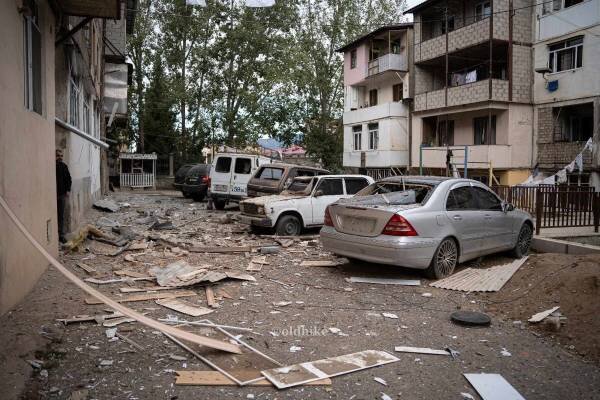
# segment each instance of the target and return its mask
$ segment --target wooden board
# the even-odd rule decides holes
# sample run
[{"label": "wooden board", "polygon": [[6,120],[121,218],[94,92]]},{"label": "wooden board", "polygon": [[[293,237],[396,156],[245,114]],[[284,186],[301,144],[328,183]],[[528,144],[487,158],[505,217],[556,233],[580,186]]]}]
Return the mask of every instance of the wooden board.
[{"label": "wooden board", "polygon": [[329,260],[306,260],[301,263],[300,266],[307,267],[335,267],[340,264],[339,263]]},{"label": "wooden board", "polygon": [[155,303],[157,304],[176,311],[185,314],[196,317],[208,314],[215,311],[186,301],[170,298],[156,300]]},{"label": "wooden board", "polygon": [[417,353],[422,354],[443,355],[450,356],[450,352],[443,350],[434,349],[403,346],[396,346],[395,349],[396,352]]},{"label": "wooden board", "polygon": [[33,236],[20,221],[0,194],[0,205],[15,225],[32,245],[45,257],[47,261],[68,279],[84,291],[116,311],[135,319],[139,322],[151,328],[180,339],[185,340],[200,345],[233,353],[240,354],[241,350],[239,346],[231,343],[197,335],[171,326],[166,325],[154,320],[118,303],[85,283],[53,257]]},{"label": "wooden board", "polygon": [[476,390],[483,400],[526,400],[523,396],[499,374],[487,373],[472,373],[470,374],[463,374],[468,381]]},{"label": "wooden board", "polygon": [[217,304],[215,300],[215,296],[212,287],[208,286],[205,286],[205,292],[208,306],[213,308],[217,307]]},{"label": "wooden board", "polygon": [[236,253],[251,252],[252,248],[247,246],[243,246],[221,247],[212,247],[206,246],[208,247],[192,247],[188,249],[188,251],[198,253]]},{"label": "wooden board", "polygon": [[[176,385],[200,386],[239,386],[235,382],[220,372],[218,371],[176,371]],[[274,386],[267,379],[263,378],[247,385],[248,386]],[[307,385],[312,385],[316,386],[323,385],[331,385],[331,379],[327,378],[307,383]],[[240,375],[244,375],[242,372]]]},{"label": "wooden board", "polygon": [[304,384],[321,379],[345,374],[398,361],[398,358],[384,351],[370,350],[365,351],[298,364],[261,371],[261,373],[279,389],[287,388]]},{"label": "wooden board", "polygon": [[89,266],[86,264],[81,262],[77,262],[75,265],[85,271],[86,273],[91,275],[96,273],[97,272],[94,268]]},{"label": "wooden board", "polygon": [[120,293],[133,293],[146,292],[146,293],[159,291],[170,290],[176,290],[181,288],[175,287],[171,287],[153,286],[149,286],[151,287],[135,288],[131,287],[127,287],[119,288]]},{"label": "wooden board", "polygon": [[150,278],[147,273],[142,273],[130,270],[124,269],[126,270],[120,270],[114,271],[115,274],[119,276],[125,276],[133,278],[146,278],[146,279]]},{"label": "wooden board", "polygon": [[[153,293],[134,295],[124,297],[112,300],[118,303],[144,301],[162,299],[170,299],[180,297],[185,297],[196,296],[198,293],[191,291],[181,291],[183,292],[169,293]],[[104,302],[98,299],[94,298],[86,298],[85,303],[90,305],[101,304]]]}]

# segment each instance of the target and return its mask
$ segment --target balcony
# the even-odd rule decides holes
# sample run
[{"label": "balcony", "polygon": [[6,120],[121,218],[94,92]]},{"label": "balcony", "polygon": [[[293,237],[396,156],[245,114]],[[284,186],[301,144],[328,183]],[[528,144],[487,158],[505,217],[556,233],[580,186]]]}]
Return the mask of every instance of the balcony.
[{"label": "balcony", "polygon": [[[543,41],[555,37],[561,36],[579,29],[594,25],[600,23],[600,0],[586,0],[581,3],[544,15],[539,15],[539,29],[538,40]],[[576,25],[569,21],[577,21]]]},{"label": "balcony", "polygon": [[121,2],[118,0],[89,0],[85,1],[73,0],[57,0],[58,8],[67,15],[85,17],[103,18],[112,19],[121,19]]},{"label": "balcony", "polygon": [[492,79],[492,99],[489,98],[489,80],[485,79],[480,81],[447,88],[447,103],[445,93],[446,89],[442,89],[418,94],[415,97],[415,111],[426,111],[446,107],[470,104],[489,100],[498,101],[508,101],[508,80]]},{"label": "balcony", "polygon": [[406,56],[402,54],[397,54],[391,53],[382,56],[368,63],[368,76],[371,76],[388,71],[407,71],[408,69],[407,61]]},{"label": "balcony", "polygon": [[344,112],[343,119],[344,124],[356,124],[391,117],[408,117],[408,107],[401,102],[391,102],[389,103],[385,103],[374,106],[361,108],[354,110]]},{"label": "balcony", "polygon": [[[449,32],[448,37],[448,52],[450,53],[471,47],[489,40],[490,32],[490,18],[485,19],[474,22]],[[446,38],[444,34],[421,42],[416,44],[414,57],[415,63],[418,63],[444,56],[446,52]],[[505,14],[498,14],[494,16],[493,39],[507,41],[508,39],[508,20]]]},{"label": "balcony", "polygon": [[[467,146],[468,158],[468,168],[487,169],[488,167],[487,163],[491,162],[494,169],[498,168],[503,169],[513,168],[511,160],[511,145],[471,145]],[[422,147],[422,166],[425,168],[446,168],[446,147]],[[459,169],[462,169],[464,158],[464,150],[465,146],[457,146],[450,146],[454,154],[453,161]]]}]

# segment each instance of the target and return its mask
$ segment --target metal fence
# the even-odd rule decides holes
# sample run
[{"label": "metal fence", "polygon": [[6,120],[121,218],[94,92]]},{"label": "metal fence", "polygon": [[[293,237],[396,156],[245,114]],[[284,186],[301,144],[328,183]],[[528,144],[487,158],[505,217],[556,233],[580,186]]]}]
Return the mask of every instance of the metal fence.
[{"label": "metal fence", "polygon": [[593,226],[598,233],[600,216],[600,193],[595,192],[593,187],[570,185],[555,186],[551,185],[543,186],[497,186],[491,187],[500,197],[535,216],[536,222],[536,234],[540,233],[540,228],[574,227]]}]

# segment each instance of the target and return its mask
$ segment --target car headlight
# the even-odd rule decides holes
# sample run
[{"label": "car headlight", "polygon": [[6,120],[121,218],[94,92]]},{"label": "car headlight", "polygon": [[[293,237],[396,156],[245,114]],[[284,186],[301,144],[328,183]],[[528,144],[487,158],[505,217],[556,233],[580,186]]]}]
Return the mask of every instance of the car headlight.
[{"label": "car headlight", "polygon": [[263,215],[265,214],[265,210],[264,206],[258,206],[257,209],[257,214]]}]

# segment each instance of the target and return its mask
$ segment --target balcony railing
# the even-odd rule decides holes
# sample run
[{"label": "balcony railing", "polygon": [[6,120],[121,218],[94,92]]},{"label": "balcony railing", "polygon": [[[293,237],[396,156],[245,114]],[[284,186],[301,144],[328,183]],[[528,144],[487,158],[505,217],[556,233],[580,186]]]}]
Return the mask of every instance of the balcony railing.
[{"label": "balcony railing", "polygon": [[508,80],[492,79],[492,95],[490,100],[489,91],[489,80],[485,79],[480,81],[453,87],[448,87],[446,96],[446,89],[442,89],[418,94],[415,97],[415,111],[422,111],[446,107],[475,103],[488,100],[503,101],[508,101]]},{"label": "balcony railing", "polygon": [[370,76],[390,70],[407,71],[407,61],[405,56],[400,54],[389,53],[369,62],[368,67],[368,76]]},{"label": "balcony railing", "polygon": [[[510,145],[500,145],[470,145],[466,146],[468,154],[467,160],[468,168],[473,168],[488,169],[490,162],[493,168],[508,168],[519,167],[522,165],[513,165],[512,161]],[[421,153],[423,168],[446,168],[446,147],[423,147]],[[455,145],[451,147],[454,153],[454,158],[453,162],[459,169],[463,166],[465,158],[464,155],[464,146]]]},{"label": "balcony railing", "polygon": [[344,112],[343,118],[344,124],[352,124],[376,120],[391,117],[408,117],[408,107],[401,102],[392,102],[388,103],[385,103],[374,106],[361,108],[354,110]]}]

